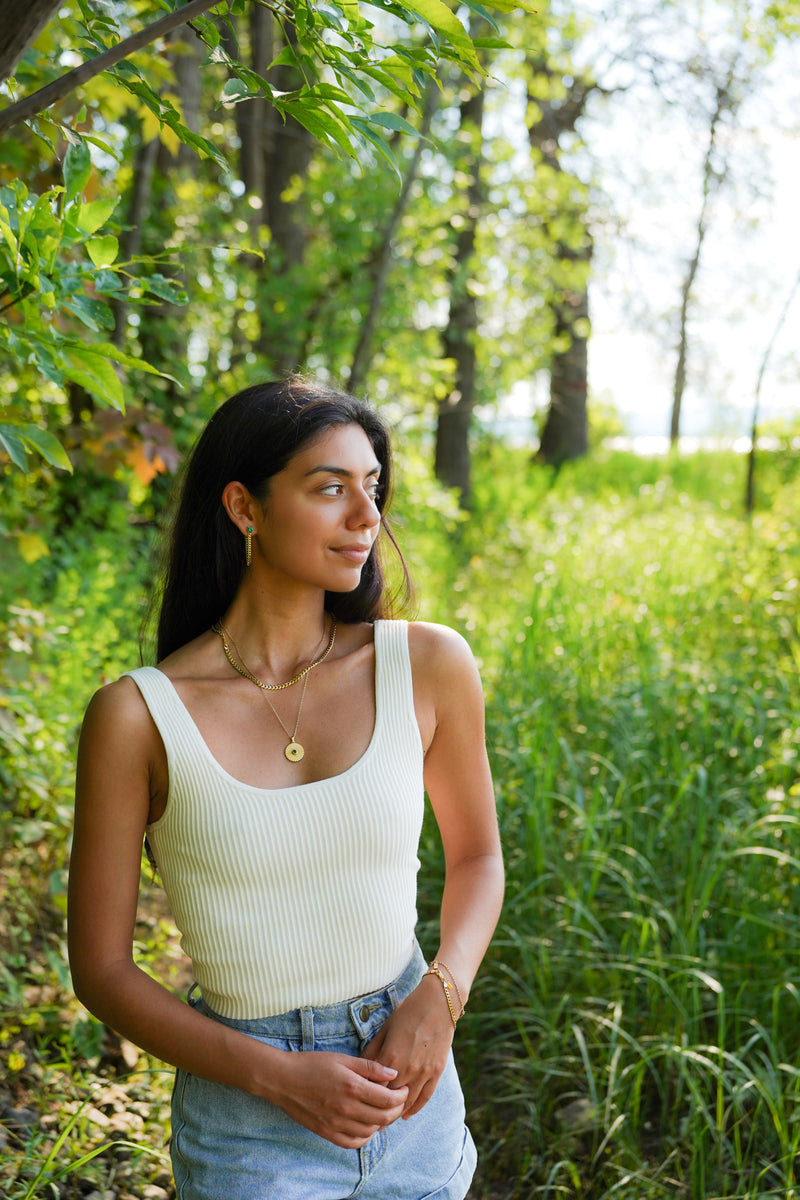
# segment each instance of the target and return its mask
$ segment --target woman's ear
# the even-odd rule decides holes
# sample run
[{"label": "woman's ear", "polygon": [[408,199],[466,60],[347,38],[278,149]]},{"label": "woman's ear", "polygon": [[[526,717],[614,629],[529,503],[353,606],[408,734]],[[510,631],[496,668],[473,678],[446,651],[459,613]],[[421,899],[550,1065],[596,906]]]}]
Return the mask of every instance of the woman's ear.
[{"label": "woman's ear", "polygon": [[225,487],[221,497],[222,503],[230,519],[244,535],[247,531],[247,527],[255,525],[257,513],[257,505],[248,489],[238,481],[231,481]]}]

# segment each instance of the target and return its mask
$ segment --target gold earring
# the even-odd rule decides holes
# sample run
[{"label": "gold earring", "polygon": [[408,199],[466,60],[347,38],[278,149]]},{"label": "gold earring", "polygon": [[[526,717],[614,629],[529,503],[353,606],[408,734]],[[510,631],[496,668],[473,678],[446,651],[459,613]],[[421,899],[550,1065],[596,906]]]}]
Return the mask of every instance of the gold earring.
[{"label": "gold earring", "polygon": [[247,527],[246,535],[246,544],[245,548],[246,564],[247,568],[251,565],[252,553],[252,535],[254,531],[254,527],[251,525]]}]

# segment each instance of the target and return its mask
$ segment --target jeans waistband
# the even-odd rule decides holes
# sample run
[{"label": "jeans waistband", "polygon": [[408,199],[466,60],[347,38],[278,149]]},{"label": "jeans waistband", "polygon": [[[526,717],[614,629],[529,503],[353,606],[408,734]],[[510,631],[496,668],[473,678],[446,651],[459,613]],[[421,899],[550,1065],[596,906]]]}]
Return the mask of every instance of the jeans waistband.
[{"label": "jeans waistband", "polygon": [[354,1032],[362,1039],[369,1038],[388,1015],[418,984],[425,970],[425,959],[417,945],[408,964],[397,978],[378,990],[331,1005],[303,1007],[283,1013],[256,1019],[240,1019],[223,1017],[211,1010],[199,996],[189,1001],[207,1016],[227,1026],[251,1035],[269,1038],[284,1039],[306,1043],[310,1040],[333,1038]]}]

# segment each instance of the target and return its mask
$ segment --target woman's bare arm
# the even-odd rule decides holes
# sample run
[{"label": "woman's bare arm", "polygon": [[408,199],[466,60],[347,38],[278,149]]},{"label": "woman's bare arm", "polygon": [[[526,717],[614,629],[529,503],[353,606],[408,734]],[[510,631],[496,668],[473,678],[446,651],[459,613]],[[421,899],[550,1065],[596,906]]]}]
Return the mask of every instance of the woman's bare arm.
[{"label": "woman's bare arm", "polygon": [[[425,783],[442,838],[446,870],[440,918],[440,941],[436,956],[449,970],[464,1004],[497,922],[503,898],[504,876],[493,786],[485,745],[483,691],[472,654],[461,636],[440,626],[414,625],[410,639],[417,713],[425,748]],[[399,1070],[396,1085],[405,1084],[410,1089],[404,1116],[411,1116],[428,1101],[445,1066],[454,1031],[441,979],[429,974],[389,1019],[366,1053]],[[450,992],[457,1016],[459,1005],[454,990]]]}]

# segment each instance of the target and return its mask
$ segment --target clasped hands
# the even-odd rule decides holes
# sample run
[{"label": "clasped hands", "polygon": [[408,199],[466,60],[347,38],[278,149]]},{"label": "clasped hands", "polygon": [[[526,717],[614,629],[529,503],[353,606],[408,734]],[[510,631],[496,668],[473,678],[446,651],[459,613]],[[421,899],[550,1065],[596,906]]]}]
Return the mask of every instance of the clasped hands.
[{"label": "clasped hands", "polygon": [[400,1118],[407,1119],[420,1111],[432,1095],[448,1060],[454,1029],[438,980],[427,977],[391,1014],[359,1058],[337,1053],[314,1051],[291,1054],[292,1082],[279,1103],[294,1120],[335,1144],[347,1148],[361,1148],[374,1133]]}]

